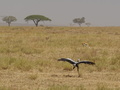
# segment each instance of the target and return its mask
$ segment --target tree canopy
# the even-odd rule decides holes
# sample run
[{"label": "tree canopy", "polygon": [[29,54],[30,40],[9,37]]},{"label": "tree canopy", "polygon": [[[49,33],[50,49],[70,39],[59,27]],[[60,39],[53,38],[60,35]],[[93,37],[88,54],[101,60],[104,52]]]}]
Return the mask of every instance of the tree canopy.
[{"label": "tree canopy", "polygon": [[7,24],[8,22],[8,26],[9,26],[12,24],[10,23],[18,20],[13,16],[5,16],[5,18],[4,16],[2,20],[6,22]]},{"label": "tree canopy", "polygon": [[83,17],[81,18],[76,18],[72,21],[75,23],[79,24],[80,27],[82,23],[85,23],[85,18]]},{"label": "tree canopy", "polygon": [[51,21],[51,19],[49,19],[49,18],[42,15],[32,15],[28,16],[23,20],[28,21],[33,21],[37,28],[39,22],[42,21]]}]

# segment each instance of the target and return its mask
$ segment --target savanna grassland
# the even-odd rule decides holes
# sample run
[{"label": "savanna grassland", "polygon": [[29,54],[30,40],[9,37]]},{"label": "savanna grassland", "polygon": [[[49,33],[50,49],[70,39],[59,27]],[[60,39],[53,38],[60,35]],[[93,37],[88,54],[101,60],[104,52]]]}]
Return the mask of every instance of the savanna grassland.
[{"label": "savanna grassland", "polygon": [[[120,27],[0,27],[0,90],[120,90]],[[97,64],[93,66],[89,65],[80,64],[80,71],[81,77],[78,77],[78,75],[76,69],[72,70],[72,65],[66,62],[66,63],[62,62],[58,62],[57,59],[62,57],[67,58],[71,58],[75,60],[79,59],[84,60],[88,60],[96,63]],[[88,44],[87,46],[83,46],[82,43],[84,42]]]}]

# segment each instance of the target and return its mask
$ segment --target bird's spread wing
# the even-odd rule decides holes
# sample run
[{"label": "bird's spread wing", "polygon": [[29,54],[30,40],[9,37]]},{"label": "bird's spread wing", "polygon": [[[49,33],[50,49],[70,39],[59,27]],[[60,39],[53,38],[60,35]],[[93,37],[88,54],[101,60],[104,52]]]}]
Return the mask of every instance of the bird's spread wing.
[{"label": "bird's spread wing", "polygon": [[66,61],[72,64],[78,63],[73,60],[69,58],[61,58],[59,59],[57,60],[60,61]]},{"label": "bird's spread wing", "polygon": [[77,63],[79,64],[81,63],[88,64],[94,65],[96,63],[89,61],[81,61],[79,62]]}]

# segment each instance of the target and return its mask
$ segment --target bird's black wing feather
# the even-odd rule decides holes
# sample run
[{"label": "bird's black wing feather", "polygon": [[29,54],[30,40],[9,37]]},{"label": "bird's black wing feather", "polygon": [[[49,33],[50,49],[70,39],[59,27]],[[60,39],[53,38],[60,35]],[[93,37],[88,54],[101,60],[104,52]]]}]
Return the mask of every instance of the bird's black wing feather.
[{"label": "bird's black wing feather", "polygon": [[78,62],[78,64],[82,63],[86,64],[95,65],[95,63],[90,61],[82,61]]},{"label": "bird's black wing feather", "polygon": [[60,61],[66,61],[72,64],[78,63],[69,58],[61,58],[59,59],[57,60]]}]

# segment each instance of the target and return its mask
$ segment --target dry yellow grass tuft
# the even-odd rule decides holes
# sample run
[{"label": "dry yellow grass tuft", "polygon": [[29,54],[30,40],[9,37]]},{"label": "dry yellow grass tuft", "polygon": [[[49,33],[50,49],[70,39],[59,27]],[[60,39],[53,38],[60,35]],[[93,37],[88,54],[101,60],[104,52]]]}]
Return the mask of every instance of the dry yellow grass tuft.
[{"label": "dry yellow grass tuft", "polygon": [[[120,27],[0,27],[0,89],[3,90],[119,90],[120,88],[120,32]],[[80,64],[80,68],[81,76],[83,77],[78,78],[77,76],[77,72],[76,70],[72,70],[72,66],[70,64],[62,62],[57,62],[57,59],[62,57],[67,58],[71,58],[76,60],[80,58],[82,60],[87,60],[95,62],[96,64],[95,66],[91,66],[82,64]],[[88,43],[89,47],[84,47],[82,46],[82,42]]]}]

